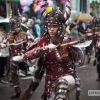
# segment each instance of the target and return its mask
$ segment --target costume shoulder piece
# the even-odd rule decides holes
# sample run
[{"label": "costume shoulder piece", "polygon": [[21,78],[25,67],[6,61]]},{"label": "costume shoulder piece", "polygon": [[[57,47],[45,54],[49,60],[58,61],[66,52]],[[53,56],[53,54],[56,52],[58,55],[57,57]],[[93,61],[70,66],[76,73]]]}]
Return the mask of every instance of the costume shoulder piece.
[{"label": "costume shoulder piece", "polygon": [[18,39],[24,39],[26,35],[24,31],[22,29],[18,34]]},{"label": "costume shoulder piece", "polygon": [[14,37],[13,33],[9,33],[8,35],[8,39],[9,43],[13,43],[14,41]]},{"label": "costume shoulder piece", "polygon": [[50,39],[43,37],[38,41],[38,46],[41,47],[42,47],[49,44],[50,43]]},{"label": "costume shoulder piece", "polygon": [[22,30],[19,32],[24,34],[26,33]]},{"label": "costume shoulder piece", "polygon": [[37,47],[42,47],[49,44],[50,42],[48,41],[50,40],[44,37],[42,38],[41,38],[37,41],[32,44],[27,46],[27,51],[29,51]]},{"label": "costume shoulder piece", "polygon": [[33,43],[32,44],[27,46],[26,48],[26,52],[31,50],[35,48],[36,46],[37,48],[37,42]]}]

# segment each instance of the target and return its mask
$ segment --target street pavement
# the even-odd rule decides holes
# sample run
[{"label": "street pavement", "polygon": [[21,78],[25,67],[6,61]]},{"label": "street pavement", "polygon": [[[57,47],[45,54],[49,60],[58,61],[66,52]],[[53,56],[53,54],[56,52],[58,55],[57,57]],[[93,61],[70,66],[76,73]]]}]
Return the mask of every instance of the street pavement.
[{"label": "street pavement", "polygon": [[[93,60],[89,63],[91,64],[86,64],[82,66],[77,68],[76,70],[77,74],[81,80],[81,90],[82,88],[81,96],[81,100],[100,100],[100,96],[88,96],[88,90],[100,90],[100,82],[96,81],[97,76],[96,67],[97,66],[93,66]],[[10,97],[12,93],[13,95],[13,87],[11,83],[9,83],[4,85],[0,84],[0,100],[11,100]],[[35,92],[34,93],[30,100],[42,100],[41,97],[41,96],[43,92],[44,86],[44,81],[45,83],[44,77],[43,77],[39,86]],[[23,92],[24,90],[28,85],[30,82],[32,76],[29,76],[21,78],[21,88]],[[71,92],[73,93],[70,93],[70,100],[75,100],[75,91]],[[13,100],[17,100],[19,99],[15,99]]]}]

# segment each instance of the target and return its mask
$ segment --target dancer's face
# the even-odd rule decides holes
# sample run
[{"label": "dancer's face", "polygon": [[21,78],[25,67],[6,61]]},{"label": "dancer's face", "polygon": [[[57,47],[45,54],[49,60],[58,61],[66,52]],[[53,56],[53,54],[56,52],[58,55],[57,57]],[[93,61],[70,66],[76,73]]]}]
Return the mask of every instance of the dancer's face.
[{"label": "dancer's face", "polygon": [[50,37],[54,37],[57,36],[58,25],[56,24],[52,24],[48,23],[48,32],[50,36]]},{"label": "dancer's face", "polygon": [[21,31],[20,30],[20,27],[18,27],[14,30],[17,32]]}]

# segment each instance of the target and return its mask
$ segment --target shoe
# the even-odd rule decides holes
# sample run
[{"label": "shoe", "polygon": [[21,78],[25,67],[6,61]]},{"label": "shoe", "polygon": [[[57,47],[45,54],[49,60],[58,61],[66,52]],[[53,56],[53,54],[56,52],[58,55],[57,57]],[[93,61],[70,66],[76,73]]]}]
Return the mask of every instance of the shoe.
[{"label": "shoe", "polygon": [[100,78],[99,78],[97,79],[96,80],[96,81],[100,81]]},{"label": "shoe", "polygon": [[89,55],[87,58],[87,64],[89,64],[91,60],[91,57]]},{"label": "shoe", "polygon": [[25,77],[26,75],[22,73],[18,73],[18,76],[21,77]]},{"label": "shoe", "polygon": [[9,79],[8,83],[9,81],[9,83],[13,83],[13,79]]},{"label": "shoe", "polygon": [[5,84],[9,83],[7,82],[9,81],[0,80],[0,83]]},{"label": "shoe", "polygon": [[12,99],[20,97],[20,94],[22,93],[15,93],[11,96],[11,100]]},{"label": "shoe", "polygon": [[33,75],[33,72],[29,71],[26,73],[29,75]]}]

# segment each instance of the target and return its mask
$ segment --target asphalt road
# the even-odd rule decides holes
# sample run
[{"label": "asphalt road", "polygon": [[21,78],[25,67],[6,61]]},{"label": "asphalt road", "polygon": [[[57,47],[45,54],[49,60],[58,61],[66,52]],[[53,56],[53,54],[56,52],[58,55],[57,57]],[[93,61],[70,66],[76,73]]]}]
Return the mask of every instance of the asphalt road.
[{"label": "asphalt road", "polygon": [[[81,90],[82,88],[81,96],[81,100],[100,100],[100,96],[88,96],[88,90],[100,90],[100,82],[97,82],[96,79],[97,77],[96,66],[93,66],[92,63],[93,63],[91,60],[91,63],[87,65],[83,65],[82,67],[76,69],[77,73],[77,74],[81,80]],[[11,100],[10,97],[12,93],[13,95],[13,87],[11,83],[7,83],[9,84],[1,85],[0,83],[0,100]],[[42,92],[43,94],[44,84],[44,77],[43,77],[39,86],[35,92],[34,93],[31,99],[29,100],[42,100],[41,98]],[[21,85],[22,91],[26,88],[29,83],[31,79],[31,76],[27,77],[25,77],[21,78]],[[70,92],[70,100],[75,100],[75,92],[74,90],[71,94]],[[19,99],[14,99],[17,100]]]}]

